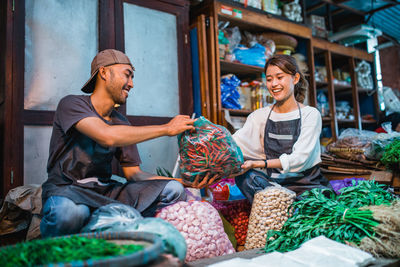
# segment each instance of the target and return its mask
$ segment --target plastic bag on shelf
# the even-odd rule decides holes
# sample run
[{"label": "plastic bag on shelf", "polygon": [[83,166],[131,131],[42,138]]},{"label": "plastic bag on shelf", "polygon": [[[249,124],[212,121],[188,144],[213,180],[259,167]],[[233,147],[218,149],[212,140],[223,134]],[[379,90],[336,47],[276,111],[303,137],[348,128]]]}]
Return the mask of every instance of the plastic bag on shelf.
[{"label": "plastic bag on shelf", "polygon": [[258,43],[256,43],[253,47],[249,48],[246,47],[242,45],[240,45],[233,50],[233,53],[236,59],[237,60],[241,63],[260,67],[264,67],[266,62],[266,57],[265,53],[266,51],[265,47]]},{"label": "plastic bag on shelf", "polygon": [[400,112],[400,100],[396,95],[392,89],[393,88],[387,87],[383,87],[383,94],[384,102],[386,107],[389,112]]},{"label": "plastic bag on shelf", "polygon": [[[194,181],[198,174],[203,179],[209,172],[211,176],[218,174],[220,179],[228,177],[233,174],[241,171],[241,166],[243,163],[243,154],[233,139],[230,133],[224,126],[213,124],[202,116],[194,122],[195,132],[186,131],[178,136],[178,140],[180,159],[180,166],[182,178],[190,182]],[[200,178],[199,182],[203,181]]]},{"label": "plastic bag on shelf", "polygon": [[221,101],[222,105],[224,108],[235,109],[241,109],[242,107],[239,101],[240,97],[238,90],[239,87],[241,82],[235,75],[231,74],[227,75],[225,75],[221,77]]},{"label": "plastic bag on shelf", "polygon": [[357,161],[364,162],[368,160],[367,157],[371,149],[373,139],[377,134],[376,132],[365,130],[361,130],[352,128],[348,128],[343,130],[339,137],[337,141],[329,144],[326,148],[329,152],[341,158]]},{"label": "plastic bag on shelf", "polygon": [[224,29],[225,37],[228,39],[229,43],[228,42],[229,46],[230,51],[231,51],[239,45],[242,39],[239,27],[235,26],[236,27],[228,28]]},{"label": "plastic bag on shelf", "polygon": [[143,232],[143,231],[157,234],[162,237],[165,252],[173,254],[183,261],[185,259],[187,247],[184,237],[180,233],[174,226],[167,222],[158,218],[143,218],[137,210],[127,205],[115,203],[100,207],[94,211],[90,218],[88,224],[80,232],[121,231],[135,232],[136,231]]},{"label": "plastic bag on shelf", "polygon": [[193,261],[198,259],[207,258],[234,253],[235,251],[233,248],[232,244],[224,230],[222,221],[216,209],[212,207],[209,203],[196,201],[190,202],[180,202],[163,208],[156,216],[172,224],[178,229],[185,239],[187,244],[187,250],[186,261]]}]

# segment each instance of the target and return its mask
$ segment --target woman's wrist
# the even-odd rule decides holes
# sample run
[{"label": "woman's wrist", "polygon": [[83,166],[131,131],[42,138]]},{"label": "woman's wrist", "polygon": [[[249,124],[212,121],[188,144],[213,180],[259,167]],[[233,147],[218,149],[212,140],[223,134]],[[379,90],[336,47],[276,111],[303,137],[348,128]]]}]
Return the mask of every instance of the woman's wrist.
[{"label": "woman's wrist", "polygon": [[252,168],[264,168],[265,164],[265,161],[254,161],[253,164]]}]

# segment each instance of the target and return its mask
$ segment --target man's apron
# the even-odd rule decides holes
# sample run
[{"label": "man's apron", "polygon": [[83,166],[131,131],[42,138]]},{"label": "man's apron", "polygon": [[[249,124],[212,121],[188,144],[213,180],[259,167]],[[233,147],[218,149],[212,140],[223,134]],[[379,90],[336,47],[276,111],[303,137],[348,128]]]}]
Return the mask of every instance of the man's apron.
[{"label": "man's apron", "polygon": [[[262,172],[254,170],[250,170],[243,175],[237,177],[236,182],[244,195],[252,202],[255,192],[259,191],[271,185],[270,181],[277,183],[295,192],[298,196],[305,191],[314,188],[325,188],[329,185],[329,181],[321,175],[319,165],[298,173],[291,173],[287,175],[283,174],[277,169],[267,168],[267,176]],[[264,149],[267,160],[279,158],[283,153],[291,154],[295,143],[297,141],[301,131],[301,114],[300,105],[297,103],[300,118],[288,121],[272,121],[270,118],[274,105],[271,109],[268,116],[264,133]]]}]

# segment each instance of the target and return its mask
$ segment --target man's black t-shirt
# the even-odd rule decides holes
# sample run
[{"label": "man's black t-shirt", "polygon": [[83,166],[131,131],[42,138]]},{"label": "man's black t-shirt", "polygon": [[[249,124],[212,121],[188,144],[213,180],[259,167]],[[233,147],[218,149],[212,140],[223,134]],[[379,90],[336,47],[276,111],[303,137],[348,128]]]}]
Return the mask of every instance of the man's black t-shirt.
[{"label": "man's black t-shirt", "polygon": [[47,165],[48,179],[42,186],[43,190],[42,196],[44,201],[51,196],[55,195],[68,197],[76,203],[96,207],[110,203],[115,198],[115,189],[121,190],[121,184],[117,183],[110,179],[112,172],[112,160],[115,156],[122,166],[138,166],[141,162],[136,145],[132,145],[123,147],[103,147],[87,136],[79,132],[74,126],[78,122],[82,119],[88,117],[97,117],[101,119],[106,123],[110,125],[130,125],[129,121],[121,114],[113,109],[110,122],[105,120],[96,112],[91,102],[90,96],[84,95],[70,95],[63,98],[58,105],[55,115],[52,135],[50,143],[48,166]]}]

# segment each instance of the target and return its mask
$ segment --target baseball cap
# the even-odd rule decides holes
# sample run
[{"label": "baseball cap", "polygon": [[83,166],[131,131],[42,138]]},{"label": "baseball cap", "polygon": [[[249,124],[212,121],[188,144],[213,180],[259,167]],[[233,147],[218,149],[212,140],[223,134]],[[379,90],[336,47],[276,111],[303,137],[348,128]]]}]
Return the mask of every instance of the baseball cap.
[{"label": "baseball cap", "polygon": [[86,93],[92,93],[94,89],[96,78],[95,78],[98,72],[99,68],[116,64],[128,64],[135,70],[131,63],[129,59],[123,52],[113,49],[107,49],[98,53],[94,58],[91,64],[91,76],[89,80],[85,83],[81,90]]}]

